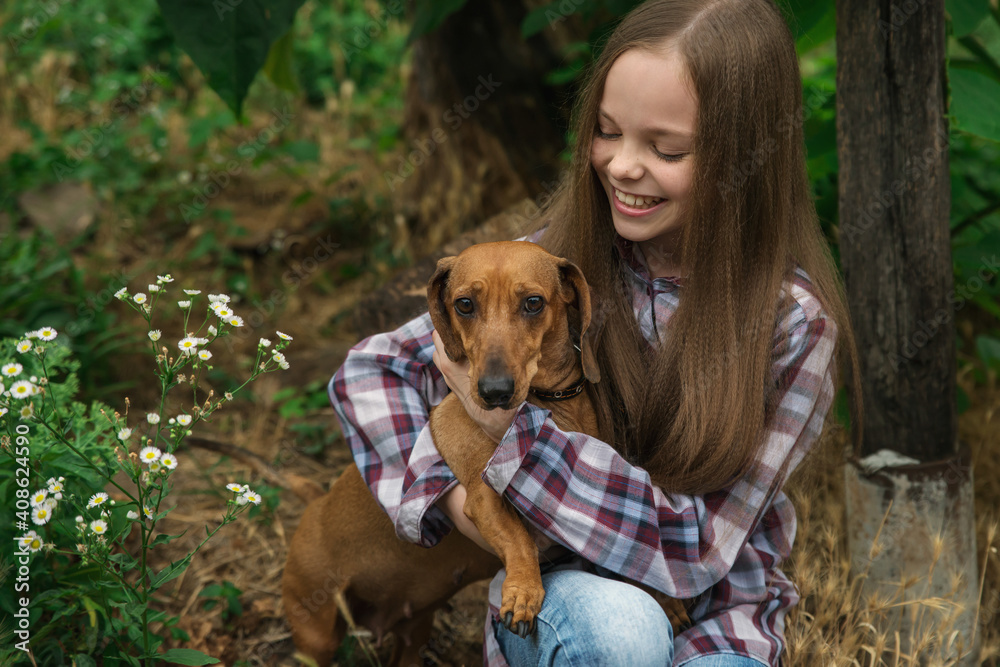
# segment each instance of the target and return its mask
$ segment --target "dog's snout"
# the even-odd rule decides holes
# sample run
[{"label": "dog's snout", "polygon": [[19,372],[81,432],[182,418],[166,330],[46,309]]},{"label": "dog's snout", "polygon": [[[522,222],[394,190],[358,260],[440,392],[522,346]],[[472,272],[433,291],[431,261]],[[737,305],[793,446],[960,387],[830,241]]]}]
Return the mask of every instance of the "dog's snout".
[{"label": "dog's snout", "polygon": [[479,394],[486,406],[506,408],[509,404],[514,392],[514,381],[513,377],[502,375],[481,376],[478,385],[478,390]]}]

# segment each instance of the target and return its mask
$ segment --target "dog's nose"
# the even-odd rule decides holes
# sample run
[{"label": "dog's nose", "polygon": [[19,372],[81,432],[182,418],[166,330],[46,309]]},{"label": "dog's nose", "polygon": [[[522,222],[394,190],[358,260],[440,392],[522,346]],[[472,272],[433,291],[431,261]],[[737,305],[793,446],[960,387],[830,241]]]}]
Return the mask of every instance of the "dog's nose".
[{"label": "dog's nose", "polygon": [[499,407],[506,408],[508,405],[514,393],[514,381],[512,377],[508,376],[485,376],[480,378],[478,385],[478,391],[480,396],[486,405],[492,408]]}]

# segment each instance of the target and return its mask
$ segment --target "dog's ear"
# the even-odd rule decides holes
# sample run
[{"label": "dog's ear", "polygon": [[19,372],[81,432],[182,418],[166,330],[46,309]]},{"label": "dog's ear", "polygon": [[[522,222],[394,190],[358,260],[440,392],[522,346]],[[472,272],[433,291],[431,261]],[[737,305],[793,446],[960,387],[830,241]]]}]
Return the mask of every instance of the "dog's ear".
[{"label": "dog's ear", "polygon": [[600,382],[601,374],[592,347],[591,336],[586,335],[591,322],[591,302],[590,289],[582,272],[577,266],[568,260],[560,259],[558,266],[563,286],[572,290],[575,296],[570,305],[575,305],[578,315],[578,322],[571,322],[571,328],[578,328],[580,340],[581,361],[584,374],[588,381],[595,383]]},{"label": "dog's ear", "polygon": [[464,349],[451,324],[450,305],[445,303],[447,282],[456,257],[445,257],[438,261],[436,270],[428,283],[427,292],[427,299],[432,322],[444,345],[446,354],[452,362],[459,362],[465,357]]}]

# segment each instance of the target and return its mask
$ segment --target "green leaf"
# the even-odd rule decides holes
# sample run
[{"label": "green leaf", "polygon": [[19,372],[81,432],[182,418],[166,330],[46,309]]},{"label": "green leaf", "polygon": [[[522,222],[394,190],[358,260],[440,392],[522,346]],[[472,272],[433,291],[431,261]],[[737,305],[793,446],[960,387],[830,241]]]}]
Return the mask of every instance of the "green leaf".
[{"label": "green leaf", "polygon": [[951,90],[951,113],[958,129],[996,141],[1000,141],[1000,83],[976,71],[970,70],[949,68],[949,78]]},{"label": "green leaf", "polygon": [[991,336],[981,335],[976,338],[976,348],[979,356],[987,366],[1000,371],[1000,340]]},{"label": "green leaf", "polygon": [[526,39],[541,32],[546,28],[565,20],[565,15],[558,8],[558,2],[553,2],[537,8],[529,12],[522,21],[521,28],[521,32],[522,38]]},{"label": "green leaf", "polygon": [[74,657],[74,662],[77,667],[97,667],[97,662],[91,656],[84,654],[76,654]]},{"label": "green leaf", "polygon": [[414,17],[410,34],[407,39],[407,45],[412,44],[417,38],[434,30],[440,26],[447,17],[459,10],[466,4],[466,0],[416,0]]},{"label": "green leaf", "polygon": [[835,3],[831,0],[779,0],[779,6],[783,13],[796,41],[797,52],[802,53],[828,41],[833,38],[835,31]]},{"label": "green leaf", "polygon": [[299,93],[299,88],[293,64],[293,50],[294,40],[293,31],[289,30],[272,45],[263,69],[265,73],[278,88],[294,93]]},{"label": "green leaf", "polygon": [[158,589],[163,585],[173,579],[181,575],[187,568],[190,564],[190,557],[187,557],[173,563],[152,577],[149,590],[154,591]]},{"label": "green leaf", "polygon": [[953,35],[958,38],[974,31],[975,29],[989,13],[989,0],[946,0],[946,10],[952,21]]},{"label": "green leaf", "polygon": [[177,42],[204,74],[209,84],[237,116],[241,116],[243,102],[251,83],[266,61],[272,44],[290,29],[296,12],[305,0],[182,0],[157,0],[165,22]]},{"label": "green leaf", "polygon": [[197,650],[191,649],[173,648],[160,655],[160,658],[166,662],[181,665],[198,666],[221,664],[219,660]]},{"label": "green leaf", "polygon": [[319,149],[318,144],[312,141],[304,140],[286,142],[281,148],[289,155],[298,162],[319,162]]}]

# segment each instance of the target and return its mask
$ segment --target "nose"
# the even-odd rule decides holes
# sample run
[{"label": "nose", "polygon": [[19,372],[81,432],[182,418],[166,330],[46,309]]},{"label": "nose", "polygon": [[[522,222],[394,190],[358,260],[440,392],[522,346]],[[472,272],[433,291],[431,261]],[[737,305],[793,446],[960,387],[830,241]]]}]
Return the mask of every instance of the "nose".
[{"label": "nose", "polygon": [[478,383],[478,392],[484,403],[491,408],[506,408],[509,404],[514,392],[514,381],[512,377],[505,375],[490,375],[486,376],[481,376]]},{"label": "nose", "polygon": [[621,140],[618,145],[608,164],[608,172],[615,180],[635,180],[641,178],[643,174],[643,168],[639,151],[634,148],[628,141]]}]

